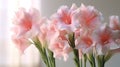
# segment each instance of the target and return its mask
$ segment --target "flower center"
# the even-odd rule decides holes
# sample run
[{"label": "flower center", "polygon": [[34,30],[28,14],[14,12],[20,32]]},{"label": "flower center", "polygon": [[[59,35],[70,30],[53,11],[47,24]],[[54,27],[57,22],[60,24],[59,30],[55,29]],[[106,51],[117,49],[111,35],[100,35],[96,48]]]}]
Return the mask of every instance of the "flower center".
[{"label": "flower center", "polygon": [[71,18],[69,14],[63,12],[63,17],[62,15],[61,19],[65,24],[71,24]]}]

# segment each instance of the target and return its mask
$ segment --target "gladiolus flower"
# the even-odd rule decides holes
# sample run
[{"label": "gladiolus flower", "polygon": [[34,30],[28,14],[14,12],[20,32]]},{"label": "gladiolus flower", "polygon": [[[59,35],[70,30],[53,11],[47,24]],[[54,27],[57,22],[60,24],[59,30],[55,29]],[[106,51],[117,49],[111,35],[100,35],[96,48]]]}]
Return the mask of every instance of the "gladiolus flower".
[{"label": "gladiolus flower", "polygon": [[89,30],[97,29],[95,28],[97,27],[101,24],[102,18],[102,14],[96,10],[93,6],[86,6],[83,4],[81,4],[81,6],[78,10],[79,15],[78,13],[79,21],[80,23],[82,28]]},{"label": "gladiolus flower", "polygon": [[62,56],[65,62],[67,60],[69,56],[68,55],[71,51],[71,49],[67,42],[68,41],[63,41],[57,40],[59,41],[55,40],[57,41],[55,42],[51,44],[50,44],[49,48],[52,52],[53,50],[54,56],[55,58],[59,58],[59,60]]},{"label": "gladiolus flower", "polygon": [[110,50],[112,48],[110,47],[116,44],[112,38],[112,36],[113,34],[111,29],[105,24],[102,26],[94,32],[93,37],[93,39],[96,44],[95,47],[96,45],[96,49],[98,53],[99,54],[104,54]]},{"label": "gladiolus flower", "polygon": [[75,16],[76,14],[77,16],[76,11],[77,7],[74,3],[70,9],[66,6],[63,6],[58,9],[57,13],[53,14],[51,18],[52,18],[52,19],[56,24],[58,28],[58,29],[62,30],[75,31],[76,29],[76,28],[80,27],[80,25],[78,21]]},{"label": "gladiolus flower", "polygon": [[37,36],[40,30],[39,29],[40,24],[42,24],[41,19],[39,14],[40,14],[38,10],[33,8],[28,11],[23,8],[20,8],[16,13],[14,18],[12,19],[14,20],[13,23],[14,24],[13,29],[12,27],[13,33],[12,38],[14,43],[18,45],[18,49],[19,47],[22,52],[30,45],[29,40],[29,38],[34,38],[32,37]]}]

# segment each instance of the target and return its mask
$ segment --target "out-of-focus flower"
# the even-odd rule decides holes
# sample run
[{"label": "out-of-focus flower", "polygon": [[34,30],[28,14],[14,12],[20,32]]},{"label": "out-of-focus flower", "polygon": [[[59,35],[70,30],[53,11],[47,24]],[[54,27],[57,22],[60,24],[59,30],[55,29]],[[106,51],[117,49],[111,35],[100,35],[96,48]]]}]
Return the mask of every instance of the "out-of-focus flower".
[{"label": "out-of-focus flower", "polygon": [[109,28],[110,27],[105,24],[103,25],[98,29],[94,32],[93,37],[93,39],[96,44],[95,47],[96,45],[96,49],[99,55],[100,54],[106,54],[106,52],[107,52],[112,48],[110,47],[116,44],[112,38],[113,32],[112,34],[112,30]]},{"label": "out-of-focus flower", "polygon": [[23,37],[25,36],[18,37],[17,34],[19,30],[17,27],[14,27],[13,31],[14,33],[11,37],[13,42],[14,42],[17,47],[19,48],[21,53],[23,53],[26,48],[30,45],[30,42],[29,42],[27,37]]},{"label": "out-of-focus flower", "polygon": [[15,44],[19,46],[18,48],[20,48],[20,50],[24,51],[25,49],[30,43],[28,45],[29,40],[28,42],[29,38],[33,38],[33,37],[37,36],[40,30],[39,31],[40,24],[42,24],[39,11],[36,9],[32,8],[29,10],[28,11],[23,8],[19,8],[19,9],[16,13],[14,18],[13,19],[13,24],[14,24],[12,28],[13,32],[13,36],[12,34],[13,38],[12,36],[13,42],[17,43]]},{"label": "out-of-focus flower", "polygon": [[18,27],[19,32],[17,33],[18,37],[21,36],[25,35],[30,37],[31,36],[36,36],[37,35],[39,31],[39,27],[42,22],[40,22],[41,20],[39,11],[36,9],[32,8],[28,11],[23,8],[19,8],[19,10],[17,11],[13,20],[15,20],[13,22],[16,27]]},{"label": "out-of-focus flower", "polygon": [[113,32],[113,38],[115,42],[119,45],[120,45],[120,24],[119,17],[117,16],[110,16],[110,21],[109,25]]}]

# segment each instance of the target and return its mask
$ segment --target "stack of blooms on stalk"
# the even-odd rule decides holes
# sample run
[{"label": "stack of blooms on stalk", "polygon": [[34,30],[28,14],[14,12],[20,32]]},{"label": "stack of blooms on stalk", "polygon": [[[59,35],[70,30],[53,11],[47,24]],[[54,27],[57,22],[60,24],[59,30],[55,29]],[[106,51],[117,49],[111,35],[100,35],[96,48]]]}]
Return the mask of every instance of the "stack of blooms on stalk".
[{"label": "stack of blooms on stalk", "polygon": [[[78,7],[74,4],[70,8],[66,6],[61,6],[56,13],[55,13],[49,18],[41,17],[39,11],[36,9],[32,8],[29,10],[27,10],[23,8],[19,8],[19,9],[15,14],[12,30],[14,32],[12,38],[13,41],[16,45],[21,51],[22,52],[24,52],[25,49],[32,44],[36,46],[36,49],[37,47],[39,51],[43,61],[46,65],[46,67],[56,67],[55,63],[55,59],[57,58],[59,59],[63,58],[66,62],[69,57],[69,53],[73,52],[74,56],[74,60],[76,67],[86,67],[86,61],[89,61],[91,66],[92,67],[104,67],[106,61],[107,61],[111,58],[113,54],[120,52],[120,28],[120,24],[119,17],[117,16],[110,16],[110,21],[107,23],[103,22],[103,17],[101,12],[100,12],[92,6],[86,6],[82,4],[80,5],[82,6]],[[117,48],[112,48],[115,46],[117,46]]]}]

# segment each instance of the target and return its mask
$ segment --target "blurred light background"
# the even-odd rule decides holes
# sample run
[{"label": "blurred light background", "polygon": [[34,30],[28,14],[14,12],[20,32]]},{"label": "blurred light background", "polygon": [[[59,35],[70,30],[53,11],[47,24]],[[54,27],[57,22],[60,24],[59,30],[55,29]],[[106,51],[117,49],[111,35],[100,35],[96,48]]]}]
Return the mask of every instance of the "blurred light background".
[{"label": "blurred light background", "polygon": [[[42,16],[44,16],[51,17],[49,16],[56,12],[58,8],[62,5],[68,5],[69,7],[73,4],[71,3],[75,3],[78,7],[83,3],[86,5],[90,5],[95,6],[96,10],[97,9],[103,14],[104,18],[105,21],[103,22],[108,22],[109,20],[109,16],[114,15],[118,15],[120,18],[120,0],[0,0],[0,67],[40,67],[41,63],[39,56],[39,54],[37,50],[34,46],[29,47],[25,52],[23,55],[21,55],[15,46],[10,40],[10,36],[11,32],[10,31],[10,27],[13,15],[14,15],[14,11],[19,7],[25,7],[26,9],[30,9],[28,8],[33,7],[39,9],[41,12]],[[107,62],[105,67],[119,67],[120,65],[120,54],[116,54]],[[73,60],[72,62],[72,57],[70,57],[69,61],[63,62],[63,60],[57,60],[57,67],[75,67],[74,64]]]},{"label": "blurred light background", "polygon": [[10,37],[11,33],[10,28],[12,23],[12,19],[15,13],[19,7],[23,7],[27,9],[31,8],[32,7],[36,8],[36,9],[40,10],[40,0],[0,0],[0,67],[40,67],[41,63],[40,65],[40,61],[39,54],[37,50],[33,45],[26,49],[24,53],[24,54],[21,55],[19,51],[16,47],[11,41]]}]

